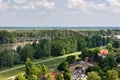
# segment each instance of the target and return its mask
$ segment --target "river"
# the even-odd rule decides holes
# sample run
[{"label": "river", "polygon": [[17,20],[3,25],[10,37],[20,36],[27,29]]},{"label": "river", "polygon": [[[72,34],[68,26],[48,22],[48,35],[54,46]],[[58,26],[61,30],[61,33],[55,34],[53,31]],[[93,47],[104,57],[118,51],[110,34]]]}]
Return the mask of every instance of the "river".
[{"label": "river", "polygon": [[0,44],[0,50],[9,49],[11,49],[16,50],[18,46],[21,46],[22,47],[26,45],[27,44],[32,44],[33,42],[34,41],[29,41],[27,42],[22,42],[18,43],[6,44]]}]

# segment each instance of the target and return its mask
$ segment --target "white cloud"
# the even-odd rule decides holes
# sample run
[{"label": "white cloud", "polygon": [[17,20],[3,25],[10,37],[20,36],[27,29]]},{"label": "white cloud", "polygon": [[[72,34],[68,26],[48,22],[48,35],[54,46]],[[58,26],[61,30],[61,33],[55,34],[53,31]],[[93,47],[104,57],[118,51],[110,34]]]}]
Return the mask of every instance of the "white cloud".
[{"label": "white cloud", "polygon": [[0,10],[3,10],[4,11],[8,9],[8,6],[5,4],[0,4]]},{"label": "white cloud", "polygon": [[47,0],[42,0],[40,1],[36,1],[34,2],[36,6],[40,7],[44,7],[50,9],[54,9],[55,7],[55,2],[50,2]]},{"label": "white cloud", "polygon": [[16,13],[11,13],[12,16],[16,16]]},{"label": "white cloud", "polygon": [[70,13],[72,14],[70,15],[78,15],[82,13],[79,11],[74,11]]},{"label": "white cloud", "polygon": [[[51,2],[47,0],[36,0],[32,1],[32,0],[27,2],[26,0],[20,0],[22,1],[17,3],[23,3],[25,4],[17,5],[12,6],[16,9],[23,9],[27,10],[34,9],[41,7],[42,8],[43,7],[49,9],[54,9],[55,7],[55,2]],[[15,1],[16,1],[17,0],[15,0]],[[25,3],[25,1],[26,1],[26,2]]]},{"label": "white cloud", "polygon": [[9,8],[8,3],[9,5],[9,1],[5,3],[3,3],[3,0],[0,0],[0,10],[3,10],[4,11],[8,9]]},{"label": "white cloud", "polygon": [[79,7],[86,8],[87,6],[86,2],[83,0],[68,0],[69,4],[68,5],[69,8],[75,8]]},{"label": "white cloud", "polygon": [[107,0],[107,2],[108,2],[110,6],[120,6],[120,2],[117,0]]},{"label": "white cloud", "polygon": [[15,5],[13,5],[13,8],[17,10],[21,9],[19,6]]},{"label": "white cloud", "polygon": [[105,2],[101,3],[97,3],[88,1],[86,0],[87,1],[83,0],[68,0],[68,8],[72,8],[76,9],[76,8],[80,10],[82,12],[86,13],[90,13],[94,10],[101,10],[105,12],[106,11],[117,13],[120,13],[120,0],[119,1],[117,0],[107,0],[106,4]]},{"label": "white cloud", "polygon": [[116,0],[107,0],[107,3],[97,4],[96,5],[96,9],[104,11],[107,11],[115,13],[120,13],[120,1]]},{"label": "white cloud", "polygon": [[0,0],[0,4],[1,3],[4,1]]},{"label": "white cloud", "polygon": [[40,14],[45,15],[46,13],[47,12],[41,11]]},{"label": "white cloud", "polygon": [[23,4],[27,1],[25,0],[12,0],[15,2],[13,3],[19,4]]},{"label": "white cloud", "polygon": [[27,10],[35,9],[36,7],[34,4],[30,3],[28,4],[27,4],[21,7],[24,9]]},{"label": "white cloud", "polygon": [[[92,12],[89,11],[89,8],[93,7],[94,3],[93,5],[93,2],[88,2],[84,0],[68,0],[68,8],[74,8],[78,9],[83,12],[88,14]],[[78,13],[77,12],[77,14],[78,14]]]}]

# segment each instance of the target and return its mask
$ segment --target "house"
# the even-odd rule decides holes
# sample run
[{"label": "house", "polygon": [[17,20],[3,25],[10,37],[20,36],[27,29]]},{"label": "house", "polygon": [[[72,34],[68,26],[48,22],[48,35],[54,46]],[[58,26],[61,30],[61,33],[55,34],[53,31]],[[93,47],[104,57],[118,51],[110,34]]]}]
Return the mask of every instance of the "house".
[{"label": "house", "polygon": [[98,56],[101,56],[102,58],[106,58],[104,57],[108,54],[108,50],[107,49],[103,49],[99,51]]}]

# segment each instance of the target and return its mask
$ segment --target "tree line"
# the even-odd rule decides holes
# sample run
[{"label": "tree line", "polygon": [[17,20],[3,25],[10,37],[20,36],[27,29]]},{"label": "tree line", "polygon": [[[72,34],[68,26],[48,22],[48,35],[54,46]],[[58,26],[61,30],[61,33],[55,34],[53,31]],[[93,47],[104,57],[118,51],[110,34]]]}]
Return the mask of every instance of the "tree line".
[{"label": "tree line", "polygon": [[90,38],[82,37],[80,36],[61,38],[60,37],[52,39],[43,39],[39,40],[39,43],[33,42],[33,44],[32,45],[28,44],[27,45],[23,47],[19,46],[17,47],[17,51],[11,50],[12,49],[7,49],[0,51],[0,64],[1,68],[3,66],[13,66],[15,64],[24,63],[28,57],[29,58],[32,59],[30,60],[37,59],[44,57],[55,56],[59,56],[67,54],[78,51],[80,51],[86,47],[96,47],[103,46],[110,42],[108,39],[100,37],[100,35],[98,39],[98,37],[97,35]]},{"label": "tree line", "polygon": [[[78,31],[73,31],[73,30],[16,30],[16,31],[7,31],[7,30],[2,30],[0,31],[0,44],[4,44],[4,43],[16,43],[16,42],[24,42],[24,41],[29,41],[29,40],[38,40],[43,38],[47,38],[47,39],[60,38],[61,37],[61,38],[66,38],[66,37],[75,37],[75,36],[86,37],[78,32],[80,32],[86,35],[87,37],[92,37],[93,36],[99,35],[99,36],[107,36],[108,34],[107,33],[110,33],[111,32],[111,34],[108,35],[112,35],[112,33],[117,34],[119,33],[119,31],[117,31],[118,33],[114,33],[114,32],[116,32],[116,30],[114,31],[114,30],[107,30],[107,33],[106,33],[106,31],[103,30],[99,30],[98,31],[96,30],[96,31],[93,30],[93,31],[89,31],[88,29],[87,31],[80,31],[78,30]],[[104,35],[104,34],[106,34]],[[98,37],[98,38],[100,38]]]},{"label": "tree line", "polygon": [[75,32],[71,30],[19,30],[13,31],[1,30],[0,33],[0,44],[14,43],[18,42],[22,42],[32,40],[38,40],[44,38],[51,39],[59,37],[63,38],[68,37],[75,36],[79,36],[77,35],[82,36],[76,32]]}]

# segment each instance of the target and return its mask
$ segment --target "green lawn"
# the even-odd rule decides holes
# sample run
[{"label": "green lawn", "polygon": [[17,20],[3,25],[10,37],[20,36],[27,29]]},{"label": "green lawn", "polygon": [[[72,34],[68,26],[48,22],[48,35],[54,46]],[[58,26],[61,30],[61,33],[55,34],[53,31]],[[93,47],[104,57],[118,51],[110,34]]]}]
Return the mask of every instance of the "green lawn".
[{"label": "green lawn", "polygon": [[[71,54],[66,55],[58,58],[58,59],[50,60],[45,62],[38,63],[37,66],[38,64],[44,64],[47,65],[50,70],[52,69],[53,70],[53,69],[56,69],[59,64],[66,59],[67,56],[71,55]],[[8,80],[8,79],[10,76],[13,76],[19,73],[23,73],[25,69],[24,67],[2,73],[0,73],[0,80]],[[72,55],[75,54],[75,55],[78,55],[78,53],[80,53],[80,52],[73,53]],[[40,60],[36,60],[37,63],[38,61],[42,61],[43,59],[40,59]],[[47,58],[44,58],[45,61]],[[51,59],[52,57],[48,58]],[[77,53],[77,54],[76,54]],[[19,65],[18,65],[19,66]]]},{"label": "green lawn", "polygon": [[24,68],[21,68],[14,70],[3,73],[0,73],[0,80],[9,80],[7,79],[11,76],[17,75],[15,74],[22,72],[20,73],[24,72]]}]

